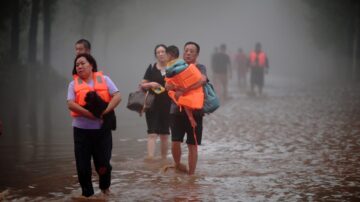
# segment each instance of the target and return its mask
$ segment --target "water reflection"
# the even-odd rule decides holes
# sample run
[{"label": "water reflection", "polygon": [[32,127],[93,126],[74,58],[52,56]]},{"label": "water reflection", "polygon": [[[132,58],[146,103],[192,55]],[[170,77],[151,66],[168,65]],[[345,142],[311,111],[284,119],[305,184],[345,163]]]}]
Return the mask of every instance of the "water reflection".
[{"label": "water reflection", "polygon": [[[354,90],[354,86],[345,85],[339,86],[313,86],[309,89],[307,85],[288,86],[270,82],[271,86],[266,89],[267,96],[254,98],[248,97],[244,94],[235,94],[236,89],[232,89],[233,98],[215,113],[205,118],[204,137],[203,146],[199,147],[200,154],[196,176],[190,177],[170,169],[164,173],[161,168],[171,162],[171,156],[165,161],[144,162],[145,150],[145,129],[137,126],[119,131],[114,134],[114,149],[112,161],[113,167],[112,193],[107,200],[112,201],[303,201],[354,201],[360,197],[360,143],[359,139],[360,131],[360,93]],[[31,141],[25,142],[19,146],[5,145],[0,146],[1,158],[7,164],[1,163],[0,171],[6,174],[0,176],[2,196],[7,199],[71,201],[73,196],[81,195],[76,176],[71,135],[68,142],[54,141],[58,135],[53,135],[51,144],[35,144]],[[184,146],[184,163],[187,150]],[[94,184],[98,179],[94,172]],[[31,154],[36,148],[36,155]],[[61,133],[62,137],[69,134]]]}]

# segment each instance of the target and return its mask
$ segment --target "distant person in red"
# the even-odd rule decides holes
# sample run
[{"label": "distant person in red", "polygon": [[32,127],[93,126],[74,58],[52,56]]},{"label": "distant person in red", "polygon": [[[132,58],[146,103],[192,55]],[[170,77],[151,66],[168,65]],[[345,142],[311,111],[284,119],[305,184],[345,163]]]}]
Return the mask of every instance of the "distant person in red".
[{"label": "distant person in red", "polygon": [[247,83],[246,79],[249,68],[248,65],[248,58],[241,47],[240,49],[239,47],[238,51],[235,56],[234,61],[234,68],[237,72],[238,80],[238,87],[241,88],[246,88],[247,84]]},{"label": "distant person in red", "polygon": [[255,86],[257,86],[259,91],[258,91],[260,96],[261,95],[263,90],[264,82],[264,73],[268,73],[269,65],[268,58],[266,54],[262,51],[262,47],[260,43],[258,41],[255,46],[255,50],[251,51],[249,57],[249,63],[251,75],[250,79],[251,87],[251,95],[256,95],[254,90]]},{"label": "distant person in red", "polygon": [[231,77],[231,62],[230,58],[226,52],[226,46],[227,45],[223,44],[220,47],[219,52],[213,54],[211,64],[213,72],[213,80],[215,89],[219,96],[221,101],[225,101],[228,97],[228,92],[227,94],[228,88],[228,77]]}]

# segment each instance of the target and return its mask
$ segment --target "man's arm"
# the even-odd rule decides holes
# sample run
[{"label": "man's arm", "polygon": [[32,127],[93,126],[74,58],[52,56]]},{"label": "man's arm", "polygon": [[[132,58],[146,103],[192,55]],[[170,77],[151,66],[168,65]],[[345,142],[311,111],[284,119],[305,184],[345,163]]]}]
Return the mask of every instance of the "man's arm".
[{"label": "man's arm", "polygon": [[192,91],[190,90],[196,89],[204,85],[207,81],[207,77],[203,74],[202,73],[202,78],[196,83],[192,85],[187,88],[177,89],[175,91],[175,98],[177,99],[181,96],[187,92]]}]

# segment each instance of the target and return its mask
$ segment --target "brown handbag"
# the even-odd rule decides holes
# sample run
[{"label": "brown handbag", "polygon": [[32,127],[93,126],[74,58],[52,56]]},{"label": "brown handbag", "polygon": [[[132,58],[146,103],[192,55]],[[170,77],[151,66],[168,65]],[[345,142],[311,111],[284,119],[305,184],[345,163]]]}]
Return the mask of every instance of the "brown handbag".
[{"label": "brown handbag", "polygon": [[139,90],[129,94],[127,106],[128,109],[138,112],[140,116],[149,109],[151,108],[155,99],[155,95],[150,93],[149,94],[149,90],[147,91]]}]

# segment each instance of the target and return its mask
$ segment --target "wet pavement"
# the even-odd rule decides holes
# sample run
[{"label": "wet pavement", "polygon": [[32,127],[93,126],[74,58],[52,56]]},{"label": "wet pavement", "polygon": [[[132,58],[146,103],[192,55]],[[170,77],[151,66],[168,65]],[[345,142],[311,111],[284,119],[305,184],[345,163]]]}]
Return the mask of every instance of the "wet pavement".
[{"label": "wet pavement", "polygon": [[[146,140],[144,135],[126,137],[120,130],[114,136],[112,194],[105,199],[111,201],[356,201],[360,199],[360,84],[352,85],[345,83],[337,85],[284,84],[274,81],[270,81],[263,96],[250,97],[236,89],[231,89],[232,98],[217,111],[204,119],[203,145],[199,147],[199,157],[196,175],[190,177],[170,169],[165,173],[160,169],[171,162],[170,154],[167,162],[157,160],[150,162],[143,162]],[[49,153],[44,145],[44,151],[38,154],[49,154],[21,164],[13,164],[14,168],[21,170],[21,177],[2,177],[1,186],[10,188],[2,190],[1,197],[6,200],[30,201],[71,201],[73,196],[78,196],[80,192],[76,176],[71,142],[55,145],[56,149]],[[186,163],[187,149],[184,145],[182,162]],[[11,152],[11,147],[1,148],[1,152]],[[94,183],[97,188],[97,178],[94,173]],[[97,194],[98,200],[104,200],[103,196]],[[6,184],[19,184],[18,188]]]}]

